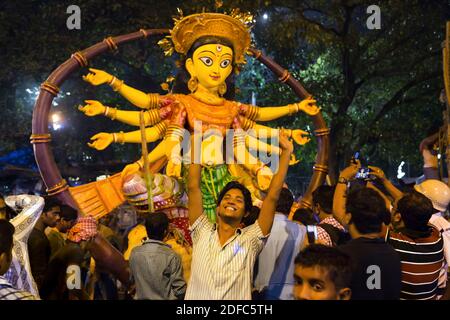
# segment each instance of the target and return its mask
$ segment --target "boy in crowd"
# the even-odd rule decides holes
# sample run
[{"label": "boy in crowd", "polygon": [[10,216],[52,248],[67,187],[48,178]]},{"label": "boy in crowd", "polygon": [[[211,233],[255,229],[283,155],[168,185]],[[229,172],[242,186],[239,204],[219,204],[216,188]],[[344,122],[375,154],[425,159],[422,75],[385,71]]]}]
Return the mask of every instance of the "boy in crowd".
[{"label": "boy in crowd", "polygon": [[295,266],[294,277],[295,281],[294,290],[294,296],[296,300],[349,300],[351,296],[350,282],[351,276],[350,258],[344,253],[335,248],[323,245],[313,244],[300,251],[295,260]]}]

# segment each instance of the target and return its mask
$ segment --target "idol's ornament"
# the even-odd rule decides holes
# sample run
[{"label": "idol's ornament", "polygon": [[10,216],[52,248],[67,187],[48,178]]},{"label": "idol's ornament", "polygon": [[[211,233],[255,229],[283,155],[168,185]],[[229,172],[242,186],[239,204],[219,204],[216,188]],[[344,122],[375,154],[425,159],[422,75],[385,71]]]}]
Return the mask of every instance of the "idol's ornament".
[{"label": "idol's ornament", "polygon": [[[251,46],[250,24],[253,20],[252,16],[234,9],[230,14],[212,13],[195,14],[184,17],[180,11],[172,30],[149,29],[117,37],[111,37],[85,50],[76,53],[50,75],[41,87],[41,92],[36,104],[33,116],[33,133],[31,137],[40,171],[50,194],[56,195],[63,200],[79,207],[83,213],[99,218],[127,200],[143,215],[161,209],[172,214],[171,218],[185,219],[186,196],[184,188],[190,153],[189,149],[192,135],[201,147],[202,153],[198,160],[202,162],[202,189],[205,212],[211,221],[215,221],[216,199],[222,188],[231,180],[238,180],[251,191],[255,204],[262,199],[273,175],[271,167],[253,155],[263,153],[276,156],[281,152],[278,147],[266,141],[276,141],[280,130],[259,124],[286,116],[296,116],[301,111],[312,117],[318,149],[314,171],[309,187],[301,201],[302,206],[311,206],[311,192],[324,181],[327,171],[329,130],[314,99],[289,72]],[[92,68],[83,79],[94,86],[107,84],[141,111],[127,111],[103,105],[100,101],[86,100],[86,105],[78,108],[89,117],[102,116],[137,127],[135,131],[106,133],[102,132],[93,136],[89,145],[98,150],[103,150],[113,143],[142,143],[143,158],[126,166],[122,172],[104,180],[73,188],[69,188],[59,173],[49,148],[48,115],[52,101],[65,79],[79,67],[86,68],[93,58],[108,50],[117,50],[121,44],[155,35],[170,34],[158,42],[168,56],[177,53],[181,57],[180,69],[170,92],[165,95],[143,92],[129,86],[118,78],[104,71]],[[234,77],[245,64],[247,54],[268,67],[282,83],[289,85],[301,100],[284,106],[260,107],[234,101]],[[297,144],[302,145],[310,140],[305,131],[298,129],[283,129]],[[147,143],[160,141],[154,149],[147,151]],[[233,129],[232,139],[227,139],[228,129]],[[165,174],[158,174],[165,166]],[[294,157],[291,164],[299,162]],[[227,150],[231,150],[231,161]],[[179,214],[172,215],[178,208]]]}]

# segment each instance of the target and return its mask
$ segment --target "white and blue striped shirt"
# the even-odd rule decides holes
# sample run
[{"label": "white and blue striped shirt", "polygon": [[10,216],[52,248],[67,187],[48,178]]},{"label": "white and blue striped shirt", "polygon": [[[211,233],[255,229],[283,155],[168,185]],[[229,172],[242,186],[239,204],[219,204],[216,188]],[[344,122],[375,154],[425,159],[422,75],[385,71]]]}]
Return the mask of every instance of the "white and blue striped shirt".
[{"label": "white and blue striped shirt", "polygon": [[243,229],[237,229],[235,235],[228,240],[223,246],[220,243],[216,224],[210,223],[205,215],[201,215],[191,227],[191,234],[193,242],[193,252],[191,270],[191,275],[186,294],[185,300],[250,300],[251,298],[253,271],[255,262],[258,255],[264,246],[265,240],[268,236],[264,236],[257,222],[250,226]]}]

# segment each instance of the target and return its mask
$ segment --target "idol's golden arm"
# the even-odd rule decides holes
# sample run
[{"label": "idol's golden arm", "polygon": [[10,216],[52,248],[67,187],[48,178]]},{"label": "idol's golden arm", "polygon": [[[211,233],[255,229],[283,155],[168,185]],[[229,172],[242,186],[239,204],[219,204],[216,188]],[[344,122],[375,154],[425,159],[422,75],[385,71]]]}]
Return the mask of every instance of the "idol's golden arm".
[{"label": "idol's golden arm", "polygon": [[277,119],[287,115],[292,115],[301,111],[305,112],[308,115],[312,116],[317,114],[321,109],[317,107],[316,102],[313,98],[306,98],[300,102],[286,105],[284,106],[260,107],[249,105],[244,105],[242,104],[239,106],[242,114],[249,119],[255,121],[268,121]]},{"label": "idol's golden arm", "polygon": [[279,147],[266,143],[250,135],[246,135],[246,145],[249,149],[253,150],[257,150],[263,152],[267,154],[271,154],[273,153],[280,154],[281,150]]},{"label": "idol's golden arm", "polygon": [[[140,111],[133,111],[117,110],[115,120],[134,126],[139,126],[140,122],[139,118],[140,116]],[[146,126],[148,126],[150,121],[150,117],[146,111],[144,114],[144,122]]]},{"label": "idol's golden arm", "polygon": [[[115,117],[107,116],[111,118],[111,119],[119,121],[123,123],[135,126],[140,126],[140,111],[128,111],[116,109],[115,111]],[[150,110],[144,113],[144,120],[145,126],[153,125],[157,122],[162,121],[159,115],[158,110]],[[110,113],[114,113],[113,109]]]},{"label": "idol's golden arm", "polygon": [[148,109],[150,104],[150,99],[149,95],[139,90],[133,88],[125,84],[122,84],[119,89],[118,92],[127,100],[134,105],[140,108],[144,109]]},{"label": "idol's golden arm", "polygon": [[[239,119],[242,124],[242,129],[247,130],[247,134],[254,137],[263,138],[272,138],[279,137],[280,130],[261,125],[254,122],[246,118],[241,116]],[[285,134],[288,138],[292,138],[298,145],[303,145],[309,142],[310,138],[308,137],[309,133],[300,129],[282,129]]]},{"label": "idol's golden arm", "polygon": [[[150,163],[152,163],[160,159],[165,156],[166,145],[166,141],[163,141],[157,145],[148,155],[149,164]],[[144,161],[142,157],[141,158],[141,159],[135,162],[128,165],[122,170],[121,174],[121,178],[123,179],[127,176],[131,174],[135,173],[144,168]]]},{"label": "idol's golden arm", "polygon": [[[163,138],[164,132],[165,131],[162,132],[160,128],[159,128],[155,126],[154,127],[146,128],[145,130],[145,134],[147,143],[154,142],[162,138]],[[142,139],[140,130],[135,130],[137,131],[127,132],[123,134],[123,142],[126,143],[141,143]]]},{"label": "idol's golden arm", "polygon": [[147,109],[156,101],[152,101],[152,96],[131,87],[127,85],[121,80],[110,74],[102,70],[98,69],[90,68],[88,74],[82,77],[84,81],[85,81],[95,86],[101,85],[106,83],[112,87],[114,91],[118,92],[126,99],[134,105],[140,108]]},{"label": "idol's golden arm", "polygon": [[281,106],[267,107],[259,108],[258,116],[256,117],[256,121],[269,121],[277,119],[285,116],[290,114],[291,110],[290,104],[286,106]]},{"label": "idol's golden arm", "polygon": [[266,126],[255,123],[252,123],[250,127],[248,128],[244,128],[248,130],[248,134],[254,136],[254,137],[265,138],[271,138],[278,137],[279,135],[280,130],[276,129]]},{"label": "idol's golden arm", "polygon": [[[156,146],[148,155],[148,163],[152,163],[160,159],[165,156],[166,156],[166,151],[169,146],[168,140],[164,140]],[[137,162],[142,169],[144,165],[144,163],[143,158],[137,161]]]}]

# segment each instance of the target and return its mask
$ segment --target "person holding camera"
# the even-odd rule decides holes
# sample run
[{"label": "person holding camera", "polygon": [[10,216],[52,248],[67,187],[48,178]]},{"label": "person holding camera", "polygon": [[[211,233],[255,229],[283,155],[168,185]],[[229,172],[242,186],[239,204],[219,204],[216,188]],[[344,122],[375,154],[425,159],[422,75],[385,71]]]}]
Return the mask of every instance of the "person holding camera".
[{"label": "person holding camera", "polygon": [[401,265],[399,256],[393,248],[380,236],[387,209],[384,201],[378,192],[365,186],[361,186],[349,192],[348,187],[356,178],[357,173],[361,171],[360,163],[356,161],[340,173],[333,200],[333,212],[337,220],[347,228],[352,239],[347,244],[337,247],[352,258],[352,278],[351,282],[352,300],[396,300],[400,298]]}]

